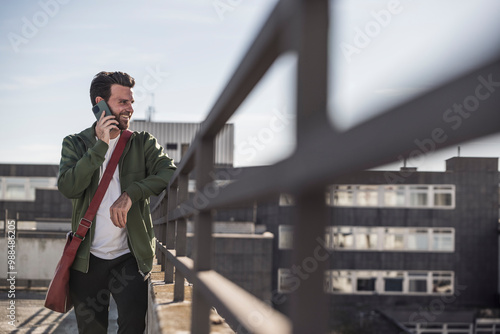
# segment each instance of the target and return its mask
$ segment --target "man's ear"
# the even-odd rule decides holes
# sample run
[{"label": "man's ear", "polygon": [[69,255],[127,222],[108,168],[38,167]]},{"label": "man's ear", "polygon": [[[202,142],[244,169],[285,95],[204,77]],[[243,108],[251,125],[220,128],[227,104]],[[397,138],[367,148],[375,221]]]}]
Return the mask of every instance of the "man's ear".
[{"label": "man's ear", "polygon": [[101,98],[103,97],[97,96],[95,100],[95,104],[99,103],[101,101],[105,99]]}]

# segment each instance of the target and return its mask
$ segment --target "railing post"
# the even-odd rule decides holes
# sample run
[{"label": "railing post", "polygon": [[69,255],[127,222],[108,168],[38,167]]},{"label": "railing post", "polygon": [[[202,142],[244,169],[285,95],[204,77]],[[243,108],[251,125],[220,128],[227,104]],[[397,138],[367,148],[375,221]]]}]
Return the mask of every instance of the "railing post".
[{"label": "railing post", "polygon": [[321,188],[311,192],[301,193],[296,196],[296,218],[294,230],[293,260],[292,271],[300,280],[297,290],[292,293],[292,301],[290,315],[293,325],[293,333],[325,333],[327,314],[326,296],[324,291],[325,269],[329,255],[322,246],[325,235],[325,223],[327,218],[325,200],[325,190]]},{"label": "railing post", "polygon": [[[326,222],[327,218],[325,200],[325,189],[321,187],[310,188],[306,186],[296,191],[296,218],[294,232],[293,261],[292,272],[299,277],[301,283],[293,293],[290,314],[293,326],[293,333],[326,333],[327,319],[326,296],[324,290],[324,274],[327,256],[321,248],[319,240],[324,240]],[[328,0],[297,0],[298,12],[296,30],[298,34],[297,105],[297,155],[306,157],[305,144],[306,140],[314,131],[328,123],[327,112],[328,15],[329,17]]]},{"label": "railing post", "polygon": [[8,213],[8,209],[5,209],[5,215],[4,230],[4,238],[8,237],[7,236],[7,227]]},{"label": "railing post", "polygon": [[[176,223],[176,240],[175,244],[176,254],[177,257],[186,256],[186,239],[187,239],[186,235],[187,227],[186,220],[184,217],[178,219]],[[184,281],[185,277],[180,270],[176,270],[175,274],[174,297],[174,301],[184,301]],[[178,197],[177,202],[182,203],[188,199],[188,174],[180,174],[178,184]]]},{"label": "railing post", "polygon": [[[200,145],[196,152],[196,165],[195,169],[196,175],[196,192],[194,201],[195,205],[199,211],[195,218],[195,230],[193,248],[194,272],[209,270],[212,268],[212,214],[210,210],[206,210],[207,199],[211,195],[203,193],[204,187],[212,181],[211,174],[213,170],[214,150],[214,138],[203,138],[199,143]],[[191,330],[194,333],[209,333],[210,329],[209,318],[210,310],[210,306],[199,287],[195,283],[193,287]]]},{"label": "railing post", "polygon": [[[177,204],[177,188],[175,185],[171,185],[168,190],[169,194],[168,195],[167,213],[166,216],[167,218],[165,232],[166,232],[165,241],[165,245],[167,250],[173,250],[175,246],[175,221],[170,221],[170,213],[176,208]],[[165,261],[166,265],[165,270],[165,283],[173,283],[174,279],[174,267],[171,261],[169,260],[167,254]]]},{"label": "railing post", "polygon": [[[327,108],[328,55],[328,17],[329,13],[328,0],[297,0],[299,3],[296,23],[299,36],[298,43],[297,92],[297,115],[296,120],[297,134],[297,149],[300,153],[307,137],[308,137],[321,126],[328,125]],[[330,126],[329,130],[334,131]]]},{"label": "railing post", "polygon": [[[169,188],[168,190],[167,188],[165,196],[162,201],[158,210],[159,210],[159,218],[165,217],[167,216]],[[160,234],[159,235],[159,239],[163,247],[165,247],[166,243],[166,224],[165,222],[159,225]],[[165,255],[162,249],[160,252],[160,259],[159,259],[161,266],[161,270],[165,272],[166,266],[166,258],[167,260],[166,253]]]},{"label": "railing post", "polygon": [[[156,252],[155,251],[157,263],[159,265],[163,265],[162,257],[163,255],[162,251],[158,243],[162,242],[161,238],[162,234],[162,225],[160,224],[156,224],[153,226],[155,235],[157,239]],[[151,214],[152,214],[153,221],[155,221],[161,218],[161,202],[156,208]]]}]

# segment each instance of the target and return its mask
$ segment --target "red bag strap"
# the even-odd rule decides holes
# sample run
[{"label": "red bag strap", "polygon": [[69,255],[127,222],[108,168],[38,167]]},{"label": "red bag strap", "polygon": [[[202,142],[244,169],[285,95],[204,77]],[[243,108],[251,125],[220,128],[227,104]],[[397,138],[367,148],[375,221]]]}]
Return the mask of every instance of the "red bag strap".
[{"label": "red bag strap", "polygon": [[98,187],[84,216],[80,221],[78,228],[74,235],[83,241],[90,227],[109,185],[124,149],[133,132],[129,130],[124,130],[121,135],[116,147],[115,148],[109,162],[98,186]]}]

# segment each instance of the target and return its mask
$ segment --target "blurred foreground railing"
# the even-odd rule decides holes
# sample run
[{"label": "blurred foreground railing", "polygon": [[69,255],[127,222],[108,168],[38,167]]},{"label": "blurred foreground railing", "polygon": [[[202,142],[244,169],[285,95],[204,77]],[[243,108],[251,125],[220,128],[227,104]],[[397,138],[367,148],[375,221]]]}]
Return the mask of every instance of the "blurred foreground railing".
[{"label": "blurred foreground railing", "polygon": [[[325,333],[328,314],[323,286],[325,268],[322,261],[318,265],[291,295],[292,303],[289,317],[284,316],[212,270],[212,209],[252,203],[280,193],[290,193],[295,197],[296,215],[293,255],[294,264],[299,265],[314,253],[318,238],[322,237],[326,225],[325,187],[341,175],[397,161],[399,156],[412,157],[426,153],[416,144],[416,140],[433,150],[497,132],[500,128],[500,59],[469,73],[345,132],[339,133],[332,126],[327,115],[327,74],[328,0],[283,0],[278,3],[220,96],[180,164],[164,197],[153,213],[157,239],[158,257],[165,270],[165,282],[173,284],[175,271],[175,301],[183,300],[185,277],[193,284],[191,331],[195,333],[209,333],[209,307],[214,306],[231,323],[236,323],[253,333]],[[253,175],[241,179],[221,189],[211,182],[214,174],[214,138],[278,57],[289,50],[298,54],[297,82],[296,139],[297,148],[292,156]],[[195,229],[192,260],[186,256],[186,219],[194,215]],[[188,195],[188,176],[192,171],[196,176],[196,195],[190,199]],[[467,111],[457,112],[452,109],[455,104],[463,104]]]}]

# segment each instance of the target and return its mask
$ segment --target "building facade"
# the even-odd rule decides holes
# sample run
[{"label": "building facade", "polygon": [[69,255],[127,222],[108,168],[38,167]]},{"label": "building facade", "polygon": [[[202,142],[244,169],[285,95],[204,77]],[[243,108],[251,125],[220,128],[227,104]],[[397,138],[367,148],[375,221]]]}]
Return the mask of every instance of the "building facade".
[{"label": "building facade", "polygon": [[[181,160],[182,156],[186,153],[190,145],[201,125],[200,123],[183,123],[161,122],[152,122],[140,120],[135,120],[131,122],[130,129],[136,131],[145,131],[150,133],[156,137],[159,143],[166,151],[169,156],[177,163]],[[233,166],[234,138],[234,124],[226,124],[221,132],[216,136],[215,157],[215,164],[219,166]]]},{"label": "building facade", "polygon": [[[49,165],[9,164],[0,164],[0,207],[1,217],[5,218],[6,212],[9,219],[15,219],[16,217],[26,225],[27,229],[34,229],[41,226],[58,226],[59,223],[69,223],[71,219],[72,206],[70,200],[65,198],[57,189],[57,185],[58,165]],[[65,225],[66,230],[70,225]]]},{"label": "building facade", "polygon": [[[332,324],[338,325],[343,311],[363,313],[376,309],[381,310],[416,333],[446,333],[456,325],[456,333],[475,333],[477,319],[487,329],[476,333],[494,333],[497,316],[484,310],[499,309],[498,241],[499,175],[497,158],[458,158],[447,159],[445,172],[420,172],[412,168],[403,168],[399,171],[365,171],[343,177],[328,189],[326,196],[330,217],[324,240],[318,240],[318,244],[330,252],[330,256],[314,258],[317,262],[326,260],[328,269],[325,274],[325,290],[329,296]],[[283,194],[279,202],[280,218],[267,228],[277,235],[273,286],[279,294],[285,296],[296,288],[307,272],[314,269],[314,261],[303,263],[302,272],[292,266],[290,251],[293,231],[293,199]],[[275,306],[286,312],[286,303]]]}]

